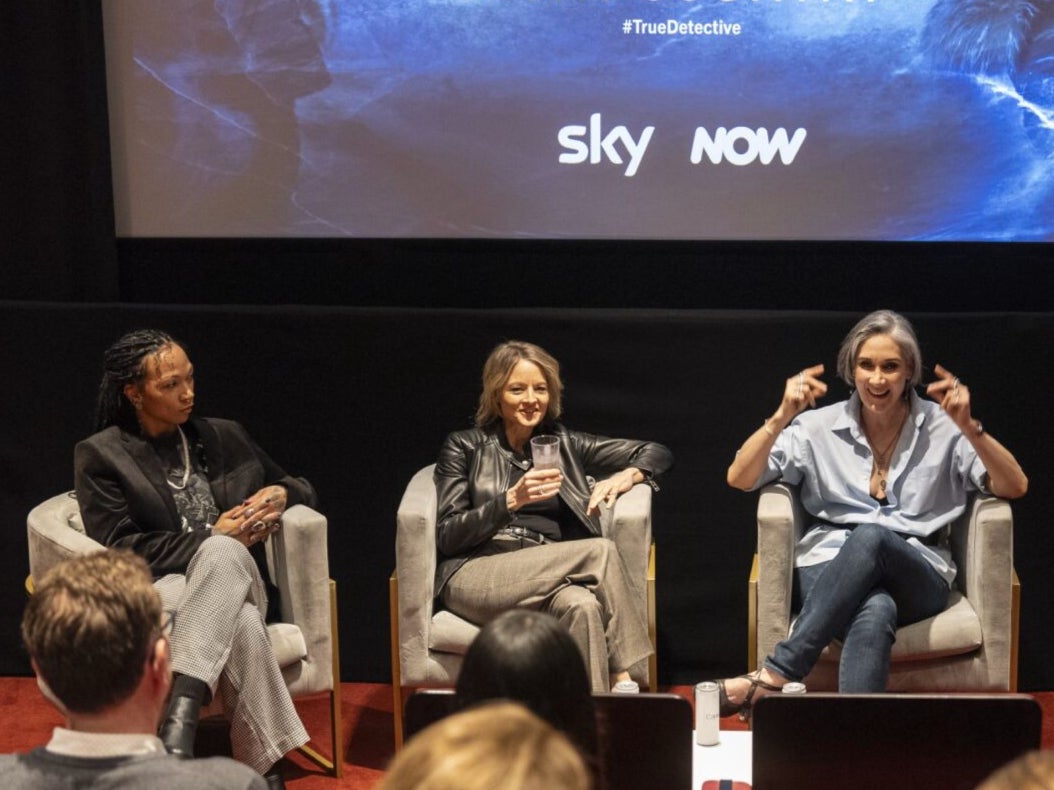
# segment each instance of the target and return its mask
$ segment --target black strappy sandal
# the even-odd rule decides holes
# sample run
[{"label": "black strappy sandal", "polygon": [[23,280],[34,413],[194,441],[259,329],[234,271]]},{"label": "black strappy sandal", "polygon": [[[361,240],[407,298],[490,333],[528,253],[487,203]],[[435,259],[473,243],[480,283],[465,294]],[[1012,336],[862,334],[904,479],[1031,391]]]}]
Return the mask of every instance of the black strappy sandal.
[{"label": "black strappy sandal", "polygon": [[759,687],[771,692],[781,692],[781,687],[763,681],[760,677],[760,671],[737,676],[750,681],[750,687],[747,692],[742,703],[734,703],[728,697],[725,687],[725,680],[717,680],[719,690],[720,716],[725,717],[738,713],[741,721],[749,721],[752,707],[752,701],[756,691]]}]

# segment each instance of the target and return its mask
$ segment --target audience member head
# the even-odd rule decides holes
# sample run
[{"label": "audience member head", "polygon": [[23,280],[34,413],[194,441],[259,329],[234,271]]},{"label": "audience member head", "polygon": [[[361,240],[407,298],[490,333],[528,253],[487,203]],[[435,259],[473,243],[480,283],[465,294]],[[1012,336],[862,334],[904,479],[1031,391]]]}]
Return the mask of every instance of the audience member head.
[{"label": "audience member head", "polygon": [[128,332],[112,344],[104,353],[104,370],[97,397],[95,430],[99,431],[114,424],[130,432],[137,432],[138,426],[135,409],[125,394],[125,388],[131,384],[141,384],[148,375],[148,360],[173,345],[181,345],[165,332],[151,329],[143,329]]},{"label": "audience member head", "polygon": [[97,714],[129,698],[140,684],[148,662],[162,662],[167,677],[168,666],[167,647],[157,645],[162,635],[162,607],[145,560],[126,550],[107,550],[62,561],[43,576],[26,606],[22,622],[22,638],[44,692],[51,694],[67,714]]},{"label": "audience member head", "polygon": [[560,366],[556,359],[539,346],[523,341],[510,340],[499,344],[492,350],[485,363],[482,374],[482,388],[474,423],[479,427],[485,427],[501,419],[500,402],[501,393],[513,370],[520,361],[528,361],[537,366],[546,380],[549,399],[546,415],[548,421],[558,420],[562,412],[561,399],[563,385],[560,376]]},{"label": "audience member head", "polygon": [[581,756],[567,738],[546,722],[516,703],[500,702],[485,705],[445,717],[418,733],[395,758],[378,790],[591,790],[592,781]]},{"label": "audience member head", "polygon": [[839,375],[851,388],[855,388],[855,370],[861,346],[870,338],[877,335],[888,335],[897,345],[905,363],[910,369],[909,386],[914,387],[921,383],[922,371],[922,360],[920,347],[913,328],[909,321],[901,315],[890,310],[877,310],[863,317],[849,332],[844,339],[839,349],[837,363]]},{"label": "audience member head", "polygon": [[553,616],[544,613],[522,610],[509,610],[485,625],[467,650],[457,681],[457,693],[463,707],[490,700],[503,699],[519,702],[569,736],[589,759],[594,759],[597,752],[597,727],[589,677],[583,657],[569,633]]},{"label": "audience member head", "polygon": [[1054,790],[1054,751],[1037,751],[1024,754],[993,772],[984,782],[977,786],[976,790]]}]

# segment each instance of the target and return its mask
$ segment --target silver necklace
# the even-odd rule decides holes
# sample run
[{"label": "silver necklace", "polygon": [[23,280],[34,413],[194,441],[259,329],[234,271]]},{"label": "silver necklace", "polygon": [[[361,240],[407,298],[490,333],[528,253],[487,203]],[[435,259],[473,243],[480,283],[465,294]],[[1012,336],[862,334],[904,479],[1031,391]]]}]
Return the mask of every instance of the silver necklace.
[{"label": "silver necklace", "polygon": [[874,468],[879,477],[879,485],[881,493],[884,497],[887,486],[887,475],[892,458],[891,453],[900,436],[910,410],[906,410],[900,422],[897,430],[893,435],[889,443],[883,452],[878,452],[868,436],[868,442],[873,452],[874,460]]},{"label": "silver necklace", "polygon": [[181,439],[183,462],[183,473],[181,482],[177,484],[170,479],[165,480],[171,488],[175,490],[184,490],[189,482],[190,466],[189,449],[187,440],[180,426],[176,426]]},{"label": "silver necklace", "polygon": [[899,437],[899,433],[893,437],[883,453],[875,452],[874,464],[879,477],[879,487],[884,495],[887,487],[887,481],[886,476],[890,467],[887,462],[887,456],[893,448],[893,445]]}]

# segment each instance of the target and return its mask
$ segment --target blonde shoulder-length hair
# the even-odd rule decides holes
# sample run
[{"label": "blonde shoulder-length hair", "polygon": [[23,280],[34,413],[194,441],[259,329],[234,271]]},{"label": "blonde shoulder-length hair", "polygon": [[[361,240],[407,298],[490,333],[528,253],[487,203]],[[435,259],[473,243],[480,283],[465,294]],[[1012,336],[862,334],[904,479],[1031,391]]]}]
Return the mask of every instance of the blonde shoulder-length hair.
[{"label": "blonde shoulder-length hair", "polygon": [[556,421],[562,413],[561,398],[563,384],[560,377],[560,366],[556,359],[539,346],[525,341],[510,340],[499,344],[491,352],[484,365],[482,373],[482,387],[475,419],[476,426],[483,428],[501,419],[499,401],[501,392],[516,365],[525,360],[536,364],[545,378],[549,393],[549,401],[546,417],[546,421]]},{"label": "blonde shoulder-length hair", "polygon": [[433,790],[591,790],[594,785],[583,757],[564,734],[521,704],[504,701],[493,701],[442,718],[415,735],[393,760],[378,790],[416,790],[421,787]]}]

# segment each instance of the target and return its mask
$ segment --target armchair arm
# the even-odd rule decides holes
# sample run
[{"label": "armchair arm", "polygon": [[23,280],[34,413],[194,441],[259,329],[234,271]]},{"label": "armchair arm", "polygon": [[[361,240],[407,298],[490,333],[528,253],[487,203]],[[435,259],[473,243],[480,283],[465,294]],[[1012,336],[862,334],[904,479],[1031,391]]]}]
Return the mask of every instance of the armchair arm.
[{"label": "armchair arm", "polygon": [[426,677],[429,628],[433,613],[434,583],[437,560],[436,540],[437,494],[433,478],[434,464],[419,470],[409,481],[397,511],[396,560],[396,572],[398,579],[399,638],[401,661],[420,663],[415,667],[402,666],[402,674],[406,677]]},{"label": "armchair arm", "polygon": [[[332,633],[328,553],[327,519],[324,515],[304,505],[294,505],[282,515],[282,528],[267,541],[267,556],[270,575],[280,592],[281,620],[298,626],[304,638],[308,656],[300,670],[300,683],[316,690],[328,689],[332,684]],[[300,693],[300,688],[291,687],[291,693]]]},{"label": "armchair arm", "polygon": [[989,668],[992,687],[1006,689],[1010,675],[1012,639],[1013,525],[1010,503],[1005,500],[989,496],[976,496],[951,530],[949,543],[958,568],[957,585],[969,601],[980,619],[984,651]]},{"label": "armchair arm", "polygon": [[760,493],[757,512],[758,579],[757,594],[757,659],[762,659],[771,652],[776,643],[787,637],[790,625],[793,577],[794,548],[804,531],[805,515],[799,501],[797,489],[786,484],[778,483],[765,486]]},{"label": "armchair arm", "polygon": [[[645,483],[640,483],[621,495],[609,511],[602,509],[601,525],[602,535],[614,541],[627,570],[629,580],[636,590],[635,600],[640,615],[648,623],[649,635],[654,648],[657,639],[656,626],[655,574],[652,546],[652,487]],[[632,676],[651,690],[655,690],[658,680],[657,655],[653,653],[649,659],[630,669]]]},{"label": "armchair arm", "polygon": [[631,578],[635,584],[646,578],[652,539],[652,488],[644,483],[639,483],[619,497],[611,511],[602,520],[602,534],[615,542]]},{"label": "armchair arm", "polygon": [[27,518],[27,533],[31,576],[37,581],[52,567],[65,559],[102,550],[104,546],[77,529],[72,526],[75,521],[79,522],[79,507],[73,492],[67,492],[49,498],[32,509]]}]

